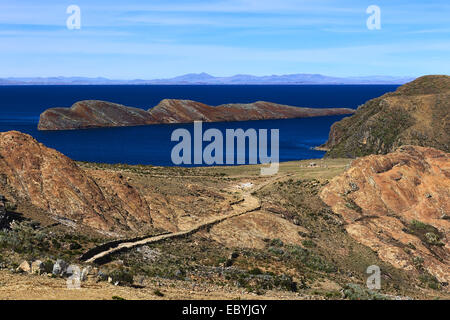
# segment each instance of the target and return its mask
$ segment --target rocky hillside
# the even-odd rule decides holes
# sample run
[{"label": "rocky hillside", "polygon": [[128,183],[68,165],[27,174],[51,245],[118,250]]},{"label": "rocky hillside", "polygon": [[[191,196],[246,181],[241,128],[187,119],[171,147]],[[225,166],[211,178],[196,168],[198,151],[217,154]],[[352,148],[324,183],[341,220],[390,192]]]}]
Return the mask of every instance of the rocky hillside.
[{"label": "rocky hillside", "polygon": [[307,117],[350,114],[355,110],[344,108],[305,108],[295,107],[266,102],[257,102],[249,104],[227,104],[214,107],[198,102],[187,100],[164,99],[156,106],[146,111],[142,109],[129,107],[109,102],[91,100],[77,102],[70,108],[51,108],[41,114],[38,129],[43,130],[66,130],[105,127],[114,127],[143,125],[167,123],[190,123],[196,121],[212,122],[225,121],[238,121],[272,119],[302,118]]},{"label": "rocky hillside", "polygon": [[[274,176],[260,176],[260,166],[185,168],[75,162],[54,150],[47,148],[27,135],[14,131],[0,134],[0,284],[0,299],[110,299],[116,297],[130,299],[224,299],[260,298],[265,299],[448,299],[449,257],[448,227],[449,169],[448,154],[431,148],[406,147],[386,156],[372,156],[354,161],[353,166],[345,172],[350,159],[322,159],[320,165],[308,166],[311,161],[280,163],[280,173]],[[381,290],[366,289],[367,266],[378,265],[381,270]],[[80,290],[67,290],[67,277],[71,277],[68,264],[80,266]]]},{"label": "rocky hillside", "polygon": [[450,281],[450,173],[450,159],[449,154],[436,149],[413,146],[404,146],[386,155],[372,155],[355,160],[347,171],[336,177],[322,190],[320,195],[324,202],[330,206],[335,213],[340,215],[345,222],[345,229],[355,240],[375,250],[380,258],[398,268],[418,272],[421,277],[429,277],[430,274],[442,282]]},{"label": "rocky hillside", "polygon": [[328,149],[327,156],[334,157],[354,157],[372,154],[385,154],[394,150],[401,145],[414,145],[434,147],[449,152],[450,150],[450,121],[449,117],[450,103],[450,76],[424,76],[400,87],[396,91],[371,100],[359,107],[354,115],[335,123],[331,128],[328,141],[322,147]]},{"label": "rocky hillside", "polygon": [[118,176],[110,177],[108,188],[101,188],[97,182],[78,167],[75,162],[55,150],[46,147],[28,135],[14,131],[0,133],[0,193],[15,202],[29,202],[35,207],[47,212],[57,220],[65,224],[75,224],[79,223],[101,231],[142,230],[151,226],[152,221],[148,204],[138,191],[124,181]]},{"label": "rocky hillside", "polygon": [[118,104],[101,101],[88,100],[75,103],[71,108],[52,108],[45,111],[41,114],[38,126],[38,130],[56,130],[75,129],[101,127],[128,126],[139,125],[143,125],[155,123],[153,117],[147,112],[141,109],[128,107]]}]

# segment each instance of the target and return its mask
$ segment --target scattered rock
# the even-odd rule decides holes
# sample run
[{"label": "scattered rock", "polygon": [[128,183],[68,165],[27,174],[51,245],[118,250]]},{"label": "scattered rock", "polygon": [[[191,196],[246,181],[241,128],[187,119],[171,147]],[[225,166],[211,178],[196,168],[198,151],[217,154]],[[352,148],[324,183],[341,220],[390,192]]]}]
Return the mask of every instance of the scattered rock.
[{"label": "scattered rock", "polygon": [[148,246],[144,246],[137,248],[137,252],[141,253],[143,257],[143,259],[147,260],[151,262],[155,262],[161,255],[161,251],[157,248],[151,248]]},{"label": "scattered rock", "polygon": [[18,266],[19,267],[15,270],[19,272],[23,272],[30,273],[31,271],[31,267],[29,263],[30,262],[24,261]]},{"label": "scattered rock", "polygon": [[109,278],[108,277],[104,272],[100,270],[101,271],[98,271],[97,277],[98,281],[105,281]]},{"label": "scattered rock", "polygon": [[57,260],[54,265],[53,268],[52,274],[55,275],[61,276],[65,274],[67,270],[68,266],[68,265],[65,261],[61,259],[57,259]]},{"label": "scattered rock", "polygon": [[81,270],[79,266],[74,264],[70,264],[67,268],[65,274],[67,276],[72,276],[77,278],[81,278]]}]

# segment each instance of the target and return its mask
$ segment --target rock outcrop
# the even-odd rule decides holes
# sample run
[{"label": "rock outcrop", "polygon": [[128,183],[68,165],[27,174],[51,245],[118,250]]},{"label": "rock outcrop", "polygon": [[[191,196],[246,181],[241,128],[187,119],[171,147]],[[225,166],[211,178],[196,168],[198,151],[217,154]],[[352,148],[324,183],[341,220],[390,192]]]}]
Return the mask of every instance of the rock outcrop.
[{"label": "rock outcrop", "polygon": [[436,149],[413,146],[402,146],[392,153],[385,155],[372,155],[354,160],[350,168],[342,174],[332,179],[328,185],[323,188],[320,195],[323,201],[331,207],[334,212],[343,218],[347,232],[356,240],[376,251],[381,259],[397,267],[422,273],[426,272],[436,277],[439,281],[448,283],[450,279],[450,161],[449,154]]},{"label": "rock outcrop", "polygon": [[328,141],[321,147],[328,149],[327,156],[332,157],[354,157],[372,154],[385,154],[393,151],[401,145],[416,145],[437,148],[449,152],[450,148],[450,76],[424,76],[400,87],[396,91],[371,100],[359,107],[354,115],[346,118],[332,125]]},{"label": "rock outcrop", "polygon": [[19,202],[26,201],[36,207],[48,213],[54,218],[64,223],[79,223],[99,230],[108,231],[131,230],[143,230],[152,223],[149,206],[146,201],[135,188],[128,184],[112,181],[108,189],[100,187],[93,178],[89,176],[72,160],[55,150],[46,147],[28,135],[15,131],[0,133],[0,175],[5,179],[1,179],[0,191],[12,193],[7,198],[12,198]]},{"label": "rock outcrop", "polygon": [[18,272],[30,273],[31,271],[31,267],[29,262],[27,261],[23,261],[16,269],[17,273]]},{"label": "rock outcrop", "polygon": [[346,108],[305,108],[295,107],[266,102],[257,102],[249,104],[227,104],[214,107],[198,102],[187,100],[165,99],[156,106],[146,111],[142,109],[129,107],[109,102],[92,100],[76,102],[71,108],[51,108],[41,114],[38,129],[43,130],[68,130],[107,127],[137,126],[142,125],[176,123],[190,123],[196,121],[212,122],[227,121],[240,121],[253,120],[276,119],[299,118],[321,116],[351,114],[355,110]]}]

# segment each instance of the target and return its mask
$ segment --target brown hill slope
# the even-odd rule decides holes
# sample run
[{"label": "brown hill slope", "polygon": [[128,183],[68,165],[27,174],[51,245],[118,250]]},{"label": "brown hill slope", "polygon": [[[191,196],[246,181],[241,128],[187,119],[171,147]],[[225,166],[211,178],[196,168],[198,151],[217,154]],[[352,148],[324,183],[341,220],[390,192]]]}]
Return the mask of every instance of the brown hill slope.
[{"label": "brown hill slope", "polygon": [[429,146],[450,152],[450,121],[449,117],[450,103],[450,76],[442,76],[424,76],[400,87],[396,91],[371,100],[359,107],[354,115],[335,123],[331,128],[328,141],[322,147],[328,149],[327,157],[354,157],[372,154],[385,154],[394,150],[401,145],[409,145]]},{"label": "brown hill slope", "polygon": [[41,114],[38,129],[43,130],[59,130],[80,129],[102,127],[112,127],[131,126],[166,123],[190,123],[196,121],[214,122],[223,121],[238,121],[253,120],[299,118],[332,115],[351,114],[355,110],[344,108],[301,108],[260,101],[249,104],[228,104],[215,107],[189,100],[164,99],[156,106],[147,111],[108,102],[91,100],[77,102],[70,108],[51,108]]},{"label": "brown hill slope", "polygon": [[450,159],[449,154],[439,150],[414,146],[402,146],[397,151],[384,155],[372,155],[354,160],[349,170],[333,179],[321,192],[321,198],[336,213],[344,218],[346,231],[358,241],[376,251],[381,259],[397,267],[422,273],[424,277],[429,273],[436,277],[441,282],[450,282],[450,223],[449,219],[450,209]]},{"label": "brown hill slope", "polygon": [[46,147],[28,135],[15,131],[0,133],[0,193],[17,202],[24,200],[52,215],[55,219],[68,223],[81,223],[95,229],[106,231],[135,230],[151,226],[152,221],[149,206],[136,189],[120,181],[120,177],[111,177],[108,189],[102,188],[73,161],[55,150]]}]

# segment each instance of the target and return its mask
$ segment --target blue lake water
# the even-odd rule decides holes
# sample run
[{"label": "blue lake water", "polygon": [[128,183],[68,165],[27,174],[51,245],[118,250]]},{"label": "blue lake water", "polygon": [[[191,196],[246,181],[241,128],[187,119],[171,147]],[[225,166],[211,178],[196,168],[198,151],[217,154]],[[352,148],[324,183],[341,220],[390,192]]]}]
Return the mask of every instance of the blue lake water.
[{"label": "blue lake water", "polygon": [[[37,125],[40,113],[51,107],[68,107],[78,100],[93,99],[110,101],[130,106],[148,109],[159,103],[163,98],[190,99],[213,105],[238,102],[245,103],[261,100],[296,106],[321,108],[332,107],[341,107],[356,108],[368,100],[394,90],[399,86],[392,85],[343,85],[255,86],[144,86],[124,85],[122,86],[0,86],[0,131],[17,130],[31,135],[44,144],[61,152],[75,160],[109,163],[146,164],[172,166],[171,151],[177,142],[171,142],[171,133],[178,128],[185,128],[192,132],[193,124],[169,125],[157,125],[133,127],[96,129],[69,131],[37,131]],[[312,118],[218,123],[203,123],[203,132],[209,128],[216,128],[225,134],[225,129],[279,129],[279,149],[280,161],[287,161],[322,157],[324,153],[310,149],[327,141],[330,126],[345,116],[313,117]],[[205,147],[209,142],[204,142]]]}]

